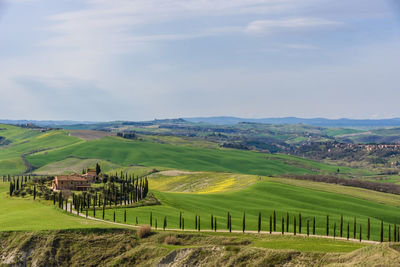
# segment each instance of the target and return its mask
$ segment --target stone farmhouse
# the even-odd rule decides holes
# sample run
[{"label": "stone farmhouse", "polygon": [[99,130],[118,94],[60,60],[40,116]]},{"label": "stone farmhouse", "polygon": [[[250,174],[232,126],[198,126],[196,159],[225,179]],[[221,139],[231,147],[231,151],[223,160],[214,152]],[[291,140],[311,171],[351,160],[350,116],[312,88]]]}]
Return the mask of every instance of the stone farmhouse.
[{"label": "stone farmhouse", "polygon": [[97,174],[95,169],[87,169],[86,173],[82,175],[80,174],[64,175],[56,176],[52,182],[52,189],[55,191],[65,190],[82,191],[86,191],[91,187],[91,183],[95,182],[98,178]]}]

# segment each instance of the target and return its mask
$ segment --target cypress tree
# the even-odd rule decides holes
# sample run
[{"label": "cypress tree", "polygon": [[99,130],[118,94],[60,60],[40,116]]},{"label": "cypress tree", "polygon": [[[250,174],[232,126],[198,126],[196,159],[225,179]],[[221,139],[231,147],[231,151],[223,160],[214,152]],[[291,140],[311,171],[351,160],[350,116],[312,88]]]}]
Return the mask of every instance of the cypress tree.
[{"label": "cypress tree", "polygon": [[126,223],[127,217],[126,208],[124,211],[124,223]]},{"label": "cypress tree", "polygon": [[94,200],[93,202],[93,216],[95,219],[96,215],[96,204]]},{"label": "cypress tree", "polygon": [[287,211],[286,218],[286,232],[289,232],[289,214]]},{"label": "cypress tree", "polygon": [[361,243],[362,239],[362,226],[360,223],[359,232],[359,240]]},{"label": "cypress tree", "polygon": [[391,226],[389,223],[388,228],[388,241],[391,242]]},{"label": "cypress tree", "polygon": [[382,244],[383,240],[383,221],[381,221],[380,234],[380,241]]},{"label": "cypress tree", "polygon": [[217,217],[214,217],[214,229],[216,233],[217,230]]},{"label": "cypress tree", "polygon": [[272,216],[270,216],[270,234],[272,234],[273,225],[272,220]]},{"label": "cypress tree", "polygon": [[136,215],[136,221],[135,222],[137,226],[138,224],[138,217]]},{"label": "cypress tree", "polygon": [[243,219],[242,226],[243,234],[245,231],[246,224],[245,219],[245,211],[243,214]]},{"label": "cypress tree", "polygon": [[201,225],[200,214],[198,217],[198,231],[201,231]]},{"label": "cypress tree", "polygon": [[117,217],[115,215],[115,210],[113,213],[113,219],[114,223],[116,219],[115,217]]},{"label": "cypress tree", "polygon": [[307,220],[307,236],[309,236],[309,220]]},{"label": "cypress tree", "polygon": [[282,217],[282,220],[281,231],[283,235],[284,233],[285,226],[284,221],[284,217]]},{"label": "cypress tree", "polygon": [[301,234],[302,222],[301,213],[299,213],[299,234]]},{"label": "cypress tree", "polygon": [[[103,221],[105,217],[105,202],[103,205],[102,216]],[[78,212],[79,212],[79,211],[78,210]]]},{"label": "cypress tree", "polygon": [[229,228],[230,218],[230,214],[228,211],[227,213],[227,231]]},{"label": "cypress tree", "polygon": [[315,223],[316,221],[314,216],[313,219],[313,235],[315,235],[316,231],[315,233],[316,228],[315,230],[316,226]]},{"label": "cypress tree", "polygon": [[155,219],[155,229],[157,229],[157,219]]},{"label": "cypress tree", "polygon": [[258,233],[260,233],[261,229],[261,212],[259,212],[258,219]]},{"label": "cypress tree", "polygon": [[212,214],[211,215],[210,227],[213,231],[214,227],[214,218]]},{"label": "cypress tree", "polygon": [[329,236],[329,215],[326,215],[326,235]]},{"label": "cypress tree", "polygon": [[35,200],[36,198],[36,185],[34,185],[33,199]]},{"label": "cypress tree", "polygon": [[[55,205],[56,201],[55,193],[53,192],[52,196],[53,200],[53,205]],[[75,207],[76,209],[76,206]]]},{"label": "cypress tree", "polygon": [[367,239],[370,240],[370,218],[368,218],[367,225]]},{"label": "cypress tree", "polygon": [[343,215],[341,215],[340,222],[340,237],[343,237]]},{"label": "cypress tree", "polygon": [[334,236],[333,236],[335,240],[336,236],[336,222],[334,222],[334,234],[333,232]]},{"label": "cypress tree", "polygon": [[88,216],[88,208],[86,206],[86,219]]},{"label": "cypress tree", "polygon": [[276,232],[276,213],[274,209],[273,216],[273,231]]},{"label": "cypress tree", "polygon": [[393,239],[395,243],[396,242],[397,242],[396,236],[397,236],[396,230],[397,231],[396,221],[395,220],[393,229],[394,235]]},{"label": "cypress tree", "polygon": [[198,224],[197,215],[195,215],[195,230],[197,230],[198,229],[197,224]]},{"label": "cypress tree", "polygon": [[182,230],[186,229],[185,228],[184,223],[184,218],[182,218]]},{"label": "cypress tree", "polygon": [[165,230],[167,226],[167,218],[165,215],[163,225],[163,230]]},{"label": "cypress tree", "polygon": [[296,235],[296,216],[292,217],[294,218],[294,228],[293,226],[294,231],[294,235]]},{"label": "cypress tree", "polygon": [[356,239],[356,217],[354,217],[354,221],[353,234],[353,239]]},{"label": "cypress tree", "polygon": [[179,229],[182,229],[182,212],[180,212],[179,219]]},{"label": "cypress tree", "polygon": [[347,240],[349,240],[350,234],[350,230],[349,221],[347,224]]}]

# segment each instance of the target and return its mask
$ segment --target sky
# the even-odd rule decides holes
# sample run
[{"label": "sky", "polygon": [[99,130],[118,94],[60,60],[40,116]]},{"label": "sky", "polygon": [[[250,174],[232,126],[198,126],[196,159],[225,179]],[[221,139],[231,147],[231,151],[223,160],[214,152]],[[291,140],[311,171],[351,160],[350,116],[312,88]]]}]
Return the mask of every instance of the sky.
[{"label": "sky", "polygon": [[126,120],[146,120],[169,118],[207,116],[234,116],[252,118],[293,116],[307,118],[319,117],[332,118],[383,118],[400,117],[400,1],[394,0],[122,0],[0,0],[0,119],[70,120],[93,121]]}]

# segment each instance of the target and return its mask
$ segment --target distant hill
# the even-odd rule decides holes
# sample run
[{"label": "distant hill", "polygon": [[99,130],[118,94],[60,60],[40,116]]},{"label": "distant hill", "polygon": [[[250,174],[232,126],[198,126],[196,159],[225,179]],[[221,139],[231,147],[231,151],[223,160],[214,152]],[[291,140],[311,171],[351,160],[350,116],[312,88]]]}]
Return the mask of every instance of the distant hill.
[{"label": "distant hill", "polygon": [[242,122],[264,123],[267,124],[304,124],[313,126],[326,127],[373,127],[400,126],[400,118],[386,119],[378,119],[374,120],[370,119],[361,120],[353,119],[335,119],[315,118],[307,119],[294,117],[272,118],[264,118],[256,119],[248,118],[228,117],[221,116],[223,117],[206,117],[184,118],[186,120],[192,122],[200,122],[212,124],[220,124],[225,125],[234,124]]},{"label": "distant hill", "polygon": [[287,124],[291,125],[296,124],[302,124],[320,127],[366,127],[370,128],[389,127],[400,127],[400,118],[384,119],[367,119],[363,120],[342,118],[342,119],[310,118],[311,119],[293,117],[273,118],[261,118],[257,119],[253,118],[244,118],[225,116],[220,116],[218,117],[200,117],[186,118],[168,119],[148,121],[122,121],[100,122],[82,121],[60,120],[14,120],[0,119],[0,123],[18,125],[30,123],[44,127],[55,127],[70,128],[69,126],[73,126],[72,128],[76,128],[75,126],[79,126],[82,128],[99,128],[112,125],[122,125],[151,124],[176,124],[197,123],[201,123],[219,125],[231,125],[243,122],[269,124]]}]

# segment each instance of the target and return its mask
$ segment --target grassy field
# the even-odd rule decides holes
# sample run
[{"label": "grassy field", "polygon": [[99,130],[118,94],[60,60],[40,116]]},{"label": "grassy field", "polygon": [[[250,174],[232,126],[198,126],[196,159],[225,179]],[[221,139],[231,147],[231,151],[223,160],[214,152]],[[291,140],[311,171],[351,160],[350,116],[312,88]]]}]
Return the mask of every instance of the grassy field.
[{"label": "grassy field", "polygon": [[106,228],[113,227],[108,224],[96,222],[87,220],[74,216],[69,215],[49,204],[49,202],[43,201],[33,201],[31,197],[22,198],[18,197],[9,198],[8,194],[8,183],[0,182],[0,231],[10,231],[33,230],[50,230],[69,229],[92,228]]},{"label": "grassy field", "polygon": [[11,141],[10,145],[4,146],[0,146],[0,175],[7,174],[22,174],[25,170],[25,165],[21,157],[24,154],[40,150],[57,148],[67,146],[81,141],[78,137],[69,136],[68,131],[52,131],[44,133],[41,133],[37,130],[32,130],[9,125],[0,124],[0,135]]},{"label": "grassy field", "polygon": [[[333,226],[336,221],[338,234],[340,215],[344,216],[345,227],[350,221],[351,236],[353,236],[353,218],[357,216],[357,233],[361,222],[363,229],[363,237],[366,238],[367,217],[371,217],[371,235],[374,240],[379,239],[379,232],[380,220],[393,224],[395,220],[399,221],[400,208],[342,194],[317,190],[271,181],[260,181],[242,190],[231,192],[202,194],[155,192],[156,197],[160,199],[162,205],[158,206],[133,208],[127,211],[128,222],[134,224],[137,216],[140,224],[148,224],[150,212],[154,213],[153,218],[158,220],[158,226],[161,226],[164,216],[168,217],[168,227],[178,227],[179,221],[179,212],[183,212],[186,228],[194,229],[194,219],[196,214],[201,216],[203,229],[210,229],[210,214],[216,215],[220,229],[226,229],[226,215],[228,211],[232,214],[232,228],[238,230],[242,229],[243,212],[246,212],[246,229],[251,230],[257,230],[257,213],[262,212],[263,222],[263,230],[269,230],[269,217],[276,209],[277,217],[277,231],[281,231],[281,218],[286,218],[286,212],[290,213],[290,231],[293,232],[293,216],[297,216],[300,211],[302,215],[303,234],[306,230],[306,221],[316,218],[316,233],[325,235],[326,215],[330,215],[330,234],[333,235]],[[123,220],[123,209],[116,209],[116,215],[118,222]],[[106,218],[111,220],[113,211],[106,211]],[[364,192],[369,195],[374,192]]]},{"label": "grassy field", "polygon": [[[71,145],[64,148],[38,153],[27,157],[28,161],[34,166],[39,168],[51,163],[63,160],[69,157],[88,158],[93,158],[100,159],[124,166],[136,165],[151,166],[157,166],[169,168],[176,168],[184,170],[201,171],[209,171],[228,172],[263,175],[277,175],[290,173],[295,174],[302,174],[319,172],[322,173],[335,173],[338,167],[333,165],[329,165],[304,159],[285,155],[274,155],[250,151],[246,151],[225,149],[214,149],[186,146],[181,146],[140,141],[133,141],[115,137],[106,137],[104,138]],[[362,172],[361,170],[341,167],[341,173],[357,173]]]}]

